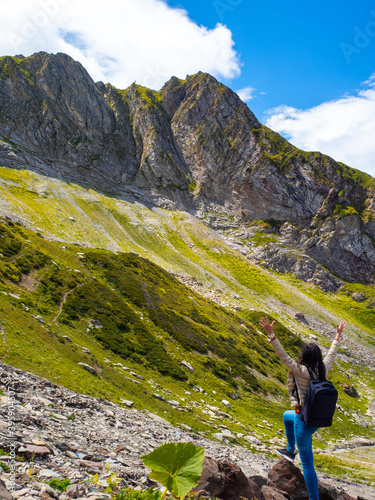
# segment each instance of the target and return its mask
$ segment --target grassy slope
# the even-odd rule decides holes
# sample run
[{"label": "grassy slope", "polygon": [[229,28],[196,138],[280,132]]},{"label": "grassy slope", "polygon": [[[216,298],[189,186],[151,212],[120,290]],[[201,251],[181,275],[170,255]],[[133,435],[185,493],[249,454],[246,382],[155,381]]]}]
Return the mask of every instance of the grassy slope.
[{"label": "grassy slope", "polygon": [[[82,187],[46,178],[33,173],[1,168],[0,189],[2,213],[13,213],[29,222],[34,231],[3,225],[3,241],[8,241],[11,248],[3,252],[1,292],[17,294],[20,299],[0,293],[0,311],[4,332],[1,356],[4,361],[47,377],[75,390],[119,401],[123,398],[132,399],[137,407],[147,409],[166,417],[173,422],[184,422],[200,432],[218,432],[217,420],[206,412],[205,404],[218,407],[229,415],[224,421],[233,432],[251,432],[267,443],[275,436],[275,429],[281,431],[281,414],[287,403],[284,383],[287,374],[256,328],[262,310],[289,326],[279,334],[293,356],[301,341],[292,332],[299,332],[308,337],[311,331],[295,322],[287,310],[299,310],[333,326],[342,315],[352,326],[350,334],[373,349],[373,315],[364,303],[355,303],[345,294],[327,295],[290,277],[279,277],[251,264],[230,248],[211,231],[188,214],[147,208],[139,204],[115,199]],[[348,374],[349,365],[341,362],[342,369],[333,371],[332,379],[338,386],[345,381],[359,388],[362,397],[353,400],[340,389],[341,406],[345,410],[337,415],[343,425],[322,431],[321,448],[326,446],[323,441],[374,434],[370,428],[358,427],[353,418],[353,410],[362,415],[375,390],[374,376],[369,372],[356,366],[357,374]],[[220,308],[186,288],[161,268],[196,277],[208,288],[221,289],[223,298],[228,304],[241,304],[241,310],[235,313],[232,308]],[[181,403],[180,410],[152,396],[156,392]],[[101,375],[95,376],[80,368],[78,361],[97,366]],[[142,376],[146,381],[141,381],[114,364],[120,362]],[[101,319],[104,328],[87,330],[91,319]],[[182,359],[192,364],[194,371],[190,373],[178,364]],[[375,299],[372,287],[362,287],[371,301]],[[233,407],[229,411],[221,404],[222,399],[230,400]],[[112,251],[137,253],[158,265],[136,256]],[[269,426],[258,427],[259,421],[264,420],[265,411]],[[234,402],[229,396],[235,391],[241,396]],[[70,244],[56,243],[45,238],[57,238]],[[90,250],[71,243],[83,244],[100,250]],[[44,325],[32,316],[43,315]],[[347,285],[348,290],[356,290],[357,285]],[[72,339],[71,343],[63,340],[64,334]],[[61,304],[63,311],[54,323]],[[89,348],[91,354],[85,353],[81,347]],[[329,341],[320,337],[322,343],[327,346]],[[204,393],[195,390],[202,386]]]}]

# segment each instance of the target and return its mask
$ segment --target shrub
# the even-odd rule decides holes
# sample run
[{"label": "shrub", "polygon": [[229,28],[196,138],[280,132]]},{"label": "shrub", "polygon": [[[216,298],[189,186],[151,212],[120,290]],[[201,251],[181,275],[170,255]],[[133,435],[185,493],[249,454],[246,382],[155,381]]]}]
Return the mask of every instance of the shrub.
[{"label": "shrub", "polygon": [[67,479],[60,480],[56,478],[54,478],[47,482],[48,486],[49,485],[53,488],[58,490],[62,492],[65,492],[67,488],[70,484],[70,480],[66,478]]},{"label": "shrub", "polygon": [[159,490],[150,489],[142,491],[136,490],[132,488],[129,488],[122,490],[115,496],[115,500],[161,500],[161,491]]},{"label": "shrub", "polygon": [[71,320],[77,320],[83,318],[94,318],[100,320],[102,328],[93,330],[96,339],[106,348],[124,358],[136,354],[144,356],[147,362],[161,373],[169,375],[186,381],[186,374],[168,354],[163,345],[152,333],[125,300],[109,287],[99,282],[93,281],[75,290],[68,296],[63,308],[65,315]]},{"label": "shrub", "polygon": [[39,269],[43,267],[49,259],[45,254],[37,250],[31,253],[27,253],[21,256],[15,260],[14,265],[19,269],[22,274],[27,274],[33,269]]},{"label": "shrub", "polygon": [[8,228],[9,224],[0,223],[0,253],[5,257],[11,257],[17,254],[21,249],[22,245],[21,243]]}]

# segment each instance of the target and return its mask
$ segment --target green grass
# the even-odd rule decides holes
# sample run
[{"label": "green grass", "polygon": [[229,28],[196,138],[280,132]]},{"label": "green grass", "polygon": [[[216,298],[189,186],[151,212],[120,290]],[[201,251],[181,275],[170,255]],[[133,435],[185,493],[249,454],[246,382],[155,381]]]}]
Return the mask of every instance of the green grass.
[{"label": "green grass", "polygon": [[[351,456],[350,452],[342,452],[339,454],[323,453],[315,455],[315,465],[318,471],[337,477],[344,477],[347,479],[357,482],[366,484],[370,486],[375,486],[374,452],[366,447],[360,451],[355,450]],[[367,452],[368,456],[362,456]]]},{"label": "green grass", "polygon": [[21,73],[24,78],[29,84],[33,85],[33,80],[30,72],[27,70],[28,58],[20,58],[5,56],[0,57],[0,78],[3,79],[9,78],[9,79],[13,77],[15,73]]},{"label": "green grass", "polygon": [[69,479],[65,479],[61,480],[54,478],[55,479],[51,479],[47,484],[48,484],[53,488],[58,490],[62,492],[65,492],[67,488],[70,484],[70,480]]},{"label": "green grass", "polygon": [[137,94],[142,100],[145,104],[147,108],[157,108],[161,102],[161,98],[158,92],[156,91],[151,90],[147,88],[137,84],[134,84],[130,87],[135,89]]},{"label": "green grass", "polygon": [[334,211],[334,215],[339,219],[344,217],[348,215],[358,215],[358,212],[354,207],[350,206],[345,206],[337,204],[336,203]]},{"label": "green grass", "polygon": [[[365,306],[375,299],[372,287],[349,283],[338,294],[327,294],[290,276],[267,272],[251,263],[220,240],[206,227],[188,214],[157,209],[151,210],[139,204],[108,197],[95,191],[23,171],[0,168],[0,195],[16,214],[29,220],[33,231],[3,219],[0,225],[0,270],[2,277],[0,292],[15,294],[19,299],[0,293],[0,311],[6,344],[0,344],[0,354],[5,362],[46,377],[71,389],[121,403],[121,398],[132,399],[137,409],[146,409],[168,419],[174,424],[185,423],[195,431],[210,436],[219,430],[218,425],[223,422],[233,431],[255,435],[266,445],[282,427],[282,413],[289,405],[286,388],[287,369],[280,364],[266,338],[258,329],[259,318],[266,313],[277,320],[277,334],[290,354],[297,357],[302,341],[296,332],[307,336],[312,332],[302,325],[296,326],[284,309],[303,312],[334,326],[337,316],[344,316],[355,328],[352,334],[372,349],[373,312]],[[351,412],[364,413],[375,388],[370,373],[360,366],[356,367],[358,375],[347,377],[348,365],[340,362],[332,372],[332,378],[339,389],[341,405],[350,417],[338,411],[338,424],[321,432],[326,441],[345,438],[353,435],[374,436],[374,429],[361,427],[353,420]],[[192,276],[213,292],[220,288],[222,300],[232,304],[234,294],[241,296],[241,310],[235,311],[229,306],[221,307],[183,285],[169,273],[169,269],[180,274]],[[353,400],[342,391],[344,381],[359,389],[360,397]],[[206,414],[205,404],[217,407],[228,416],[215,419]],[[154,397],[155,391],[180,402],[180,410]],[[357,303],[349,296],[355,291],[365,291],[367,298],[364,303]],[[96,367],[98,375],[92,375],[79,366],[79,361]],[[121,363],[146,379],[141,381],[115,364]],[[259,230],[272,228],[275,221],[259,222]],[[101,320],[102,329],[89,328],[91,320]],[[187,360],[193,367],[192,373],[179,364]],[[220,402],[224,399],[230,400],[232,406],[229,410]],[[235,401],[229,397],[235,390],[240,397]],[[274,238],[273,234],[259,233],[261,238]],[[361,385],[365,380],[369,393],[364,393]],[[327,347],[328,341],[319,335],[320,342]],[[318,449],[327,447],[323,442],[317,442]],[[268,425],[257,426],[265,417]],[[42,315],[44,324],[34,318]],[[89,348],[90,354],[83,352],[82,347]],[[251,448],[243,438],[240,443]],[[64,341],[65,334],[72,342]],[[72,245],[79,242],[88,246]]]},{"label": "green grass", "polygon": [[349,181],[355,180],[355,182],[363,188],[367,189],[371,188],[372,190],[375,186],[375,181],[373,177],[357,169],[350,167],[343,163],[337,162],[340,168],[340,172],[344,180]]},{"label": "green grass", "polygon": [[[263,311],[242,310],[240,315],[216,305],[187,288],[163,269],[147,260],[130,253],[114,254],[108,251],[89,250],[77,247],[62,249],[61,244],[39,238],[35,233],[3,220],[1,245],[7,240],[11,255],[2,260],[17,263],[21,255],[31,255],[37,251],[45,257],[37,265],[24,267],[23,277],[32,275],[35,285],[29,290],[3,276],[2,292],[18,294],[19,300],[0,292],[0,309],[7,344],[0,347],[4,361],[45,376],[74,390],[118,401],[123,397],[134,400],[137,406],[165,415],[174,423],[183,421],[199,432],[215,433],[215,422],[205,416],[201,400],[227,411],[221,404],[221,399],[228,399],[235,389],[241,399],[232,402],[228,424],[239,433],[243,424],[249,429],[254,428],[263,411],[265,398],[270,410],[267,417],[273,425],[280,426],[282,411],[288,406],[285,385],[287,372],[277,359],[265,336],[258,333],[257,326]],[[243,281],[253,290],[275,288],[274,282],[246,262],[247,270],[239,268]],[[276,333],[292,356],[297,356],[302,341],[281,323],[277,323]],[[166,399],[180,399],[184,413],[152,397],[151,380],[174,393]],[[115,366],[118,361],[146,378],[139,384],[134,384],[125,372]],[[94,376],[77,365],[80,361],[97,367],[99,376]],[[363,411],[363,402],[344,399],[344,405]],[[265,442],[272,438],[273,430],[267,427],[259,433]],[[191,374],[178,364],[184,359],[195,368]],[[102,328],[96,329],[88,326],[93,319],[100,320]],[[193,387],[204,386],[205,393],[195,393]],[[357,428],[349,420],[344,429]],[[39,323],[35,317],[41,314],[45,323]],[[55,323],[60,303],[63,310]],[[186,392],[190,391],[188,402],[183,402]],[[65,342],[63,335],[69,336],[73,342]],[[92,354],[84,353],[82,347],[88,348]],[[215,254],[227,258],[229,254]],[[234,266],[233,256],[228,262]],[[198,407],[190,407],[193,401]]]}]

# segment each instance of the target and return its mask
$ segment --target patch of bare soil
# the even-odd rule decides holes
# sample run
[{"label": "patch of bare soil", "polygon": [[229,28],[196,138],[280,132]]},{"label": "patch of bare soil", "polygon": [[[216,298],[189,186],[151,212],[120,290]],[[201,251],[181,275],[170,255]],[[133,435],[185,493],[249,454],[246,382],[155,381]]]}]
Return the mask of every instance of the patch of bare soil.
[{"label": "patch of bare soil", "polygon": [[29,291],[35,291],[39,285],[40,277],[38,279],[37,275],[37,271],[36,270],[32,270],[29,274],[22,275],[21,281],[18,284],[20,287]]}]

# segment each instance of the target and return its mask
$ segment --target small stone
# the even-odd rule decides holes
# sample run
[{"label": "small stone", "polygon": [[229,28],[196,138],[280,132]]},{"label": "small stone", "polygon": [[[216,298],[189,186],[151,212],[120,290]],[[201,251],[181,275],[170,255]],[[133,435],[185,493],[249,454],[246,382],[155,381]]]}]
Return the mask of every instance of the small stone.
[{"label": "small stone", "polygon": [[68,420],[66,416],[58,414],[51,414],[52,418],[63,421]]},{"label": "small stone", "polygon": [[[17,484],[25,486],[29,485],[30,481],[30,474],[26,473],[24,473],[16,479]],[[2,457],[1,457],[2,459],[4,458]],[[0,496],[1,498],[1,494]]]},{"label": "small stone", "polygon": [[[16,499],[23,496],[29,492],[29,488],[23,488],[23,489],[12,492],[12,497]],[[1,499],[3,497],[1,496],[0,496]]]},{"label": "small stone", "polygon": [[33,439],[32,442],[34,444],[38,446],[47,446],[48,448],[48,445],[43,441],[37,439]]},{"label": "small stone", "polygon": [[69,484],[66,490],[66,495],[71,498],[77,498],[80,496],[79,485],[77,484]]},{"label": "small stone", "polygon": [[26,447],[22,447],[18,449],[18,453],[24,454],[27,458],[31,458],[33,456],[39,457],[43,457],[51,453],[50,449],[45,446],[27,445]]},{"label": "small stone", "polygon": [[166,401],[166,398],[158,393],[153,393],[153,397],[162,401]]},{"label": "small stone", "polygon": [[167,400],[166,402],[172,406],[176,407],[180,406],[180,403],[178,401],[172,400]]},{"label": "small stone", "polygon": [[181,422],[180,427],[181,427],[186,430],[188,431],[192,431],[192,429],[189,425],[182,423]]},{"label": "small stone", "polygon": [[111,496],[109,494],[98,492],[93,492],[88,494],[88,498],[91,500],[111,500]]},{"label": "small stone", "polygon": [[80,362],[80,363],[77,364],[80,366],[91,373],[91,374],[96,375],[97,375],[97,373],[95,369],[89,365],[85,363]]},{"label": "small stone", "polygon": [[59,473],[53,470],[47,469],[42,469],[41,471],[40,469],[38,476],[45,478],[59,478],[61,477]]},{"label": "small stone", "polygon": [[230,398],[234,400],[240,399],[239,398],[239,397],[238,393],[234,391],[233,393],[229,395]]},{"label": "small stone", "polygon": [[131,408],[134,404],[134,402],[129,400],[121,399],[121,401],[126,407]]},{"label": "small stone", "polygon": [[244,436],[244,439],[250,443],[258,446],[262,444],[256,437],[248,435]]},{"label": "small stone", "polygon": [[303,313],[299,312],[295,313],[294,317],[297,321],[301,323],[308,324],[308,322],[305,317]]},{"label": "small stone", "polygon": [[1,478],[0,481],[0,498],[3,500],[13,500],[13,498],[10,492],[8,491],[4,482]]},{"label": "small stone", "polygon": [[42,493],[46,492],[49,496],[54,498],[58,500],[60,492],[59,492],[46,483],[45,485],[43,485],[41,489],[41,493]]},{"label": "small stone", "polygon": [[355,387],[346,383],[343,383],[343,389],[345,393],[352,397],[358,397],[358,393]]},{"label": "small stone", "polygon": [[352,299],[356,301],[357,302],[364,302],[362,301],[366,300],[366,295],[364,293],[360,293],[356,292],[352,294]]},{"label": "small stone", "polygon": [[185,368],[191,372],[193,372],[194,371],[192,365],[186,361],[181,361],[181,363],[180,364],[185,367]]}]

